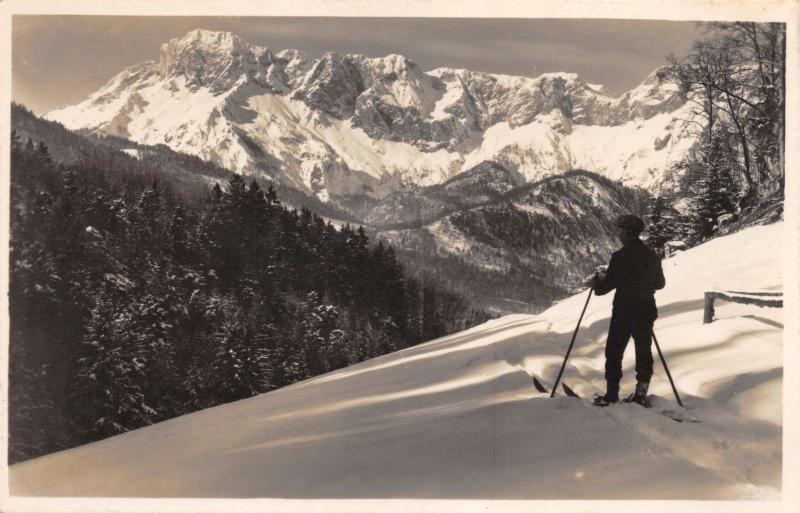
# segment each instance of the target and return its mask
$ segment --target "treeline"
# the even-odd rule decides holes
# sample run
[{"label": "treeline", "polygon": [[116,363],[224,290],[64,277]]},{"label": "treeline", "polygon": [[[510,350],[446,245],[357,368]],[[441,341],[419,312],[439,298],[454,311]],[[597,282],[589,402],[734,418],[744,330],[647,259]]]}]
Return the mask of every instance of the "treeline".
[{"label": "treeline", "polygon": [[638,187],[632,187],[625,185],[619,180],[614,180],[596,172],[579,168],[574,168],[562,173],[545,177],[535,182],[516,188],[505,195],[509,199],[519,199],[537,193],[537,190],[547,191],[549,187],[557,187],[569,179],[590,180],[608,189],[610,194],[614,195],[618,202],[623,205],[631,211],[636,212],[644,210],[652,198],[647,191]]},{"label": "treeline", "polygon": [[84,163],[65,166],[54,162],[45,145],[12,139],[10,286],[10,462],[14,462],[85,443],[190,412],[250,396],[459,330],[487,319],[486,313],[471,311],[460,298],[435,286],[433,281],[407,278],[389,246],[371,244],[363,228],[337,228],[305,209],[300,212],[283,207],[275,192],[234,174],[224,186],[214,185],[201,205],[190,206],[166,184],[141,175],[126,176]]},{"label": "treeline", "polygon": [[[688,100],[695,105],[694,114],[704,122],[695,125],[701,132],[701,141],[675,169],[683,176],[679,188],[673,195],[657,198],[652,207],[651,243],[662,252],[666,241],[679,240],[690,246],[714,235],[726,224],[760,209],[774,210],[774,204],[783,201],[785,182],[784,164],[786,25],[781,23],[734,22],[730,23],[707,23],[709,37],[694,43],[690,52],[682,59],[672,57],[664,77],[678,84]],[[680,211],[674,209],[677,197],[689,199]]]}]

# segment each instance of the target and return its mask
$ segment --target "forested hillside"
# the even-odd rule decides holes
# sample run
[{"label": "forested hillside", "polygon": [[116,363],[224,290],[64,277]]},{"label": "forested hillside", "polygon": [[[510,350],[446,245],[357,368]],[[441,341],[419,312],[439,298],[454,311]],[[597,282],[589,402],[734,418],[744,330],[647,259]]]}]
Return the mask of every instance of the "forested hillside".
[{"label": "forested hillside", "polygon": [[371,245],[365,229],[346,226],[338,229],[310,211],[284,208],[274,190],[234,175],[222,186],[208,187],[204,198],[193,205],[151,173],[125,173],[112,159],[95,166],[85,158],[67,166],[55,162],[45,143],[19,140],[15,133],[12,146],[10,282],[10,461],[14,462],[85,443],[204,408],[250,396],[465,328],[487,319],[483,313],[471,311],[461,298],[436,288],[430,281],[406,278],[390,247]]},{"label": "forested hillside", "polygon": [[[538,313],[575,290],[581,289],[586,276],[592,273],[599,264],[606,262],[618,243],[613,221],[619,216],[628,213],[645,216],[651,198],[645,191],[624,186],[595,173],[583,170],[574,170],[515,187],[506,169],[487,163],[442,184],[420,189],[405,195],[394,194],[373,211],[389,220],[395,211],[395,220],[409,218],[404,222],[387,223],[389,229],[379,225],[378,236],[390,241],[404,265],[410,269],[423,269],[432,273],[450,288],[482,308],[505,313]],[[421,213],[416,224],[409,217],[418,205]]]}]

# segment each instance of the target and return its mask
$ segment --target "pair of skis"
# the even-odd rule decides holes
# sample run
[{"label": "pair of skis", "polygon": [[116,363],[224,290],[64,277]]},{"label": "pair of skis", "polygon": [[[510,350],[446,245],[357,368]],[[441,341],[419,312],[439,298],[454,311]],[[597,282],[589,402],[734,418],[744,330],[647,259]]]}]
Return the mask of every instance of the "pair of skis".
[{"label": "pair of skis", "polygon": [[[629,400],[624,400],[621,402],[628,404],[639,404],[646,409],[650,409],[676,422],[681,423],[685,420],[694,423],[700,423],[701,421],[689,414],[679,412],[674,409],[664,408],[660,408],[652,409],[649,400],[646,405],[642,405]],[[562,381],[561,385],[564,392],[567,396],[574,398],[583,399],[574,390],[564,383]],[[533,384],[536,390],[541,393],[551,393],[535,376],[532,376]]]},{"label": "pair of skis", "polygon": [[[533,384],[537,391],[541,393],[551,393],[535,376],[532,376]],[[561,383],[563,391],[567,396],[576,398],[580,398],[580,396],[564,383]]]}]

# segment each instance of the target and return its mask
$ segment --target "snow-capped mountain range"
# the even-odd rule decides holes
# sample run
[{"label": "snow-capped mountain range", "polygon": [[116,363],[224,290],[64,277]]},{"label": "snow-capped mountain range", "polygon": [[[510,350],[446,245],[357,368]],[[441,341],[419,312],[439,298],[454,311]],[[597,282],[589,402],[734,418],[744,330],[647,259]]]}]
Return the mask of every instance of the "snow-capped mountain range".
[{"label": "snow-capped mountain range", "polygon": [[424,71],[408,58],[397,54],[379,58],[331,53],[314,60],[297,50],[274,51],[249,44],[233,33],[196,30],[162,45],[159,60],[128,67],[82,103],[51,112],[46,117],[68,127],[119,136],[144,144],[165,144],[175,150],[199,156],[237,172],[270,177],[326,201],[363,195],[378,200],[406,187],[437,185],[488,160],[510,170],[518,185],[575,168],[587,169],[653,191],[671,187],[675,178],[667,171],[697,140],[685,121],[693,116],[676,85],[662,80],[662,70],[655,70],[641,85],[615,99],[600,85],[589,84],[573,73],[550,73],[534,78],[446,68]]}]

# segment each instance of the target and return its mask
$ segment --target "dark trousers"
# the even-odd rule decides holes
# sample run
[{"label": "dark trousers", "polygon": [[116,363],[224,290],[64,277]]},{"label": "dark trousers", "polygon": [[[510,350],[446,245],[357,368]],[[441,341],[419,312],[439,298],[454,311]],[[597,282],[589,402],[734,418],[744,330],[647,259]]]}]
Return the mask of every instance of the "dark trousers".
[{"label": "dark trousers", "polygon": [[606,362],[605,371],[605,376],[610,388],[617,388],[622,376],[622,360],[625,349],[631,336],[634,340],[636,356],[636,369],[637,381],[645,381],[649,382],[653,373],[653,359],[651,350],[654,316],[646,315],[641,315],[641,312],[630,312],[620,311],[615,307],[611,320],[605,351]]}]

